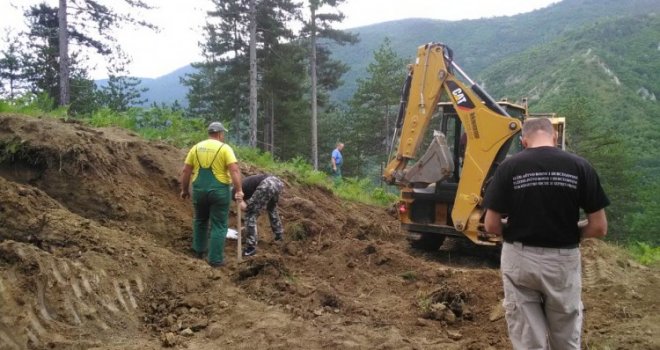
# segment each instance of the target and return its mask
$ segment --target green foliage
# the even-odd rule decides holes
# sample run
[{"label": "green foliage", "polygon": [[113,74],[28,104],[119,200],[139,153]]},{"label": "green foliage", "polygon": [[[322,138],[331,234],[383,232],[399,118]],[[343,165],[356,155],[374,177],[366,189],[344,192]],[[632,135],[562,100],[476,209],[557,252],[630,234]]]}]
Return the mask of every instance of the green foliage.
[{"label": "green foliage", "polygon": [[308,150],[311,142],[310,125],[310,103],[307,97],[309,90],[306,63],[307,65],[307,52],[305,47],[298,43],[278,44],[273,49],[276,53],[267,62],[263,62],[265,70],[262,87],[258,95],[262,97],[260,104],[264,109],[263,118],[264,132],[267,136],[272,127],[274,132],[273,139],[265,138],[265,148],[276,154],[282,159],[289,159],[302,155],[306,156],[310,154]]},{"label": "green foliage", "polygon": [[370,180],[365,178],[344,178],[340,184],[334,188],[334,192],[341,198],[353,201],[382,206],[387,206],[396,201],[398,197],[396,195],[387,192],[382,188],[374,186]]},{"label": "green foliage", "polygon": [[277,163],[270,152],[263,152],[256,148],[240,146],[236,146],[234,149],[236,155],[241,161],[245,161],[250,163],[262,169],[275,170],[279,170],[279,163]]},{"label": "green foliage", "polygon": [[418,291],[416,295],[416,303],[418,307],[421,311],[423,313],[430,312],[431,310],[431,306],[433,303],[433,298],[429,295],[427,295],[421,291]]},{"label": "green foliage", "polygon": [[60,107],[54,108],[55,104],[52,98],[48,94],[44,93],[36,94],[29,93],[12,100],[0,100],[0,113],[12,113],[23,114],[31,116],[44,116],[60,118],[65,118],[67,115],[67,107]]},{"label": "green foliage", "polygon": [[600,175],[601,181],[612,203],[607,212],[610,225],[608,239],[625,242],[641,241],[657,245],[660,240],[660,206],[657,199],[660,194],[660,177],[654,175],[660,172],[660,126],[655,118],[660,114],[660,106],[656,100],[660,93],[660,85],[656,78],[660,72],[660,53],[657,49],[657,39],[660,35],[660,18],[652,15],[611,19],[568,32],[555,40],[509,58],[489,68],[483,76],[490,92],[500,96],[530,96],[530,105],[533,111],[554,111],[567,118],[568,149],[590,160]]},{"label": "green foliage", "polygon": [[18,94],[21,89],[21,83],[23,72],[23,67],[20,55],[20,43],[17,37],[10,37],[8,32],[8,36],[5,40],[7,43],[7,47],[0,52],[0,94],[6,89],[4,95],[11,99],[12,99]]},{"label": "green foliage", "polygon": [[629,247],[629,248],[636,260],[642,264],[647,265],[651,265],[655,264],[660,261],[660,246],[652,246],[646,243],[642,242],[636,242]]},{"label": "green foliage", "polygon": [[660,245],[660,201],[657,200],[660,193],[660,181],[656,178],[643,178],[638,181],[638,187],[635,192],[638,200],[632,211],[626,213],[625,221],[628,226],[629,234],[628,241],[643,241],[655,246]]},{"label": "green foliage", "polygon": [[238,159],[254,165],[264,171],[277,175],[296,174],[292,179],[300,184],[319,186],[330,189],[340,198],[352,201],[381,206],[386,206],[397,200],[397,195],[388,192],[381,188],[376,186],[368,178],[344,178],[342,182],[336,186],[332,186],[332,180],[326,173],[314,170],[311,164],[306,160],[300,157],[295,158],[284,162],[279,162],[275,161],[270,153],[247,147],[235,147],[235,151]]},{"label": "green foliage", "polygon": [[[196,71],[186,75],[181,82],[190,88],[187,96],[191,115],[204,118],[208,121],[221,117],[225,119],[232,118],[234,123],[233,136],[239,144],[247,133],[242,127],[248,116],[249,96],[248,80],[250,63],[249,58],[249,36],[248,3],[236,0],[214,1],[215,10],[208,13],[208,19],[205,28],[205,40],[200,45],[205,54],[206,61],[192,64]],[[261,76],[258,97],[269,96],[270,101],[265,100],[260,103],[261,108],[269,108],[257,113],[262,114],[277,110],[276,117],[292,115],[291,110],[280,111],[292,99],[280,95],[285,93],[289,85],[301,85],[301,74],[304,70],[303,62],[305,56],[288,51],[295,44],[285,45],[281,43],[291,42],[293,38],[290,26],[293,18],[300,5],[289,0],[257,1],[257,65]],[[285,79],[272,80],[274,69],[286,68],[296,66],[285,75]],[[296,94],[295,100],[301,100],[301,94]],[[294,88],[292,92],[297,93],[300,89]]]},{"label": "green foliage", "polygon": [[236,146],[235,151],[238,159],[252,164],[268,172],[280,175],[288,173],[296,174],[295,180],[302,184],[311,185],[317,185],[327,187],[327,175],[321,172],[314,170],[312,166],[306,160],[301,157],[297,157],[284,162],[277,162],[269,152],[263,152],[255,148]]},{"label": "green foliage", "polygon": [[17,138],[11,141],[4,143],[0,143],[0,164],[6,160],[10,160],[14,158],[21,150],[23,145],[21,140]]},{"label": "green foliage", "polygon": [[[112,51],[108,43],[114,41],[109,29],[116,28],[121,22],[149,28],[154,28],[150,24],[135,17],[136,12],[126,13],[116,12],[102,0],[82,0],[75,3],[63,1],[59,5],[70,6],[63,11],[75,19],[69,19],[67,28],[59,28],[60,21],[58,8],[44,3],[28,6],[25,15],[29,30],[13,38],[8,38],[9,47],[0,60],[0,86],[8,86],[7,95],[12,98],[27,91],[35,93],[45,93],[50,96],[53,104],[44,109],[49,110],[59,104],[61,81],[66,81],[69,88],[67,111],[70,115],[80,117],[89,115],[99,108],[95,82],[88,77],[86,51],[90,49],[101,55],[109,55]],[[116,110],[125,110],[126,104],[143,102],[139,99],[139,91],[134,87],[140,83],[133,78],[118,78],[111,74],[110,85],[112,91],[105,90],[100,96],[105,97],[105,104]],[[145,1],[123,0],[133,10],[151,8]],[[59,57],[62,38],[68,45],[68,60]],[[117,103],[117,90],[120,91],[121,102]],[[69,65],[65,71],[61,65],[64,61]],[[66,74],[66,79],[62,79],[61,74]]]},{"label": "green foliage", "polygon": [[[382,23],[350,29],[359,36],[360,42],[352,46],[329,45],[335,57],[339,57],[351,68],[344,78],[345,84],[333,93],[334,100],[347,101],[356,90],[357,80],[368,75],[366,68],[369,63],[365,58],[377,49],[385,37],[391,38],[394,52],[412,62],[418,46],[431,42],[443,42],[454,50],[456,62],[471,76],[478,76],[483,70],[508,57],[525,51],[542,43],[547,43],[568,32],[613,16],[628,16],[633,17],[660,12],[660,3],[656,0],[630,0],[626,1],[614,0],[564,0],[543,9],[520,15],[472,20],[450,21],[426,19],[407,19]],[[542,64],[535,66],[537,70],[546,70]],[[489,85],[486,85],[488,92],[495,92]],[[649,64],[654,61],[646,60]]]},{"label": "green foliage", "polygon": [[[27,37],[26,47],[21,49],[21,83],[34,93],[47,93],[51,98],[53,104],[48,109],[55,108],[60,97],[60,68],[58,26],[58,9],[43,3],[35,6],[31,6],[26,13],[29,29]],[[69,64],[70,104],[67,111],[72,115],[80,115],[89,114],[97,108],[94,82],[90,79],[82,61],[80,51],[71,51]],[[77,39],[79,44],[87,44],[87,38],[71,34]]]},{"label": "green foliage", "polygon": [[155,107],[150,109],[136,108],[131,108],[125,112],[115,112],[105,108],[94,113],[87,121],[93,126],[100,127],[115,126],[129,129],[135,131],[145,138],[152,140],[161,140],[180,147],[188,146],[206,138],[205,128],[206,124],[204,120],[185,117],[182,111],[164,107]]},{"label": "green foliage", "polygon": [[[186,147],[206,138],[205,128],[206,123],[203,119],[185,118],[183,111],[166,107],[154,107],[149,109],[139,108],[132,108],[125,112],[116,112],[104,107],[82,120],[94,127],[119,127],[134,131],[147,139],[164,141],[180,147]],[[250,163],[265,171],[278,175],[294,174],[292,179],[300,184],[324,187],[330,189],[332,181],[326,173],[314,170],[311,164],[300,156],[284,162],[277,162],[270,153],[253,148],[237,146],[235,150],[237,156],[240,161]],[[333,190],[340,198],[376,205],[386,205],[397,199],[394,195],[387,193],[382,188],[376,188],[368,179],[348,178]],[[11,101],[0,100],[0,113],[19,113],[33,116],[66,117],[66,108],[51,109],[52,101],[45,93],[40,95],[27,95],[21,98]],[[10,147],[5,150],[11,153],[14,148]]]},{"label": "green foliage", "polygon": [[[322,1],[316,4],[283,0],[257,1],[256,6],[257,37],[258,97],[257,125],[253,126],[247,122],[249,101],[248,80],[250,64],[249,59],[249,8],[246,2],[235,0],[223,1],[214,1],[215,10],[209,13],[204,42],[200,45],[206,57],[205,61],[192,64],[196,71],[188,74],[182,79],[182,83],[190,88],[187,97],[189,101],[189,114],[211,120],[219,117],[231,118],[233,123],[232,138],[238,144],[243,144],[250,127],[257,127],[262,148],[275,154],[282,159],[290,159],[312,153],[309,147],[311,138],[310,107],[310,33],[313,29],[315,36],[344,44],[357,41],[355,36],[332,28],[332,24],[343,20],[334,9],[341,1]],[[316,45],[316,61],[318,120],[330,119],[325,114],[328,107],[328,91],[335,89],[341,84],[341,77],[349,68],[334,57],[324,45]],[[305,22],[300,29],[301,12],[310,10],[307,4],[317,10],[315,24]],[[319,136],[325,132],[319,128]],[[320,4],[325,4],[320,8],[315,8]]]},{"label": "green foliage", "polygon": [[349,102],[350,108],[348,122],[349,133],[348,138],[351,142],[351,151],[352,157],[347,158],[346,167],[354,169],[354,174],[364,176],[368,174],[371,169],[370,165],[376,164],[387,161],[387,150],[389,150],[401,96],[401,87],[406,75],[406,67],[403,60],[393,51],[390,40],[386,38],[380,48],[373,53],[373,60],[367,68],[368,78],[358,80],[358,90]]},{"label": "green foliage", "polygon": [[140,88],[141,80],[133,77],[128,76],[129,72],[127,67],[131,62],[130,58],[117,47],[117,56],[112,59],[108,69],[109,78],[106,85],[102,86],[98,94],[100,104],[114,111],[127,111],[129,107],[141,105],[148,101],[142,98],[142,94],[149,90],[146,88]]}]

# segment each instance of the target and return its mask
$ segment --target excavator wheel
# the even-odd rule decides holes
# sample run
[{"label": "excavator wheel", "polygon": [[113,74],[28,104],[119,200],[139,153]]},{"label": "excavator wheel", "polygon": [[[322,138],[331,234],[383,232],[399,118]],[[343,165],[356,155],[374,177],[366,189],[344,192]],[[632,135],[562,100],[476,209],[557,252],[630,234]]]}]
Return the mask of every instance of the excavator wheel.
[{"label": "excavator wheel", "polygon": [[445,239],[445,236],[435,233],[408,232],[408,236],[407,238],[412,248],[424,251],[437,251],[442,245]]}]

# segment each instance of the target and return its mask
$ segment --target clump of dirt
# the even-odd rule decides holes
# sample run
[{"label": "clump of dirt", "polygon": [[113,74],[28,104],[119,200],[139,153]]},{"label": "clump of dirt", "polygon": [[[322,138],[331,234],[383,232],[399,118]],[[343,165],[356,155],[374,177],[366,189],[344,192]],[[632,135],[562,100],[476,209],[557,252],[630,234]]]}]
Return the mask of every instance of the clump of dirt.
[{"label": "clump of dirt", "polygon": [[[160,142],[146,142],[130,132],[113,128],[93,129],[78,123],[0,114],[0,348],[105,349],[130,349],[167,347],[205,349],[248,347],[295,349],[350,348],[417,349],[510,349],[501,304],[501,280],[496,266],[474,248],[451,240],[438,252],[419,252],[410,250],[394,216],[385,209],[340,200],[324,187],[301,185],[292,174],[281,174],[286,186],[279,206],[285,226],[285,240],[274,242],[266,214],[258,219],[260,239],[256,256],[237,261],[235,241],[227,240],[225,255],[227,266],[217,270],[190,254],[192,203],[178,199],[178,175],[186,152]],[[585,343],[591,347],[652,349],[658,347],[658,270],[637,265],[616,247],[600,242],[588,242],[584,247]],[[261,170],[241,164],[245,176]]]}]

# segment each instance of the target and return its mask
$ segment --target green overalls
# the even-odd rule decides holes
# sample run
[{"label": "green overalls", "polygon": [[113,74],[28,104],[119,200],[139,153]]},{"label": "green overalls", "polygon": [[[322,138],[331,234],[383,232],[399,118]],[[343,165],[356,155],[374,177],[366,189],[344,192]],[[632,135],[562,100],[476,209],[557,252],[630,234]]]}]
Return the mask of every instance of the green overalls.
[{"label": "green overalls", "polygon": [[[199,166],[199,171],[195,180],[192,184],[192,197],[195,215],[193,226],[193,251],[200,253],[206,252],[208,246],[208,262],[213,265],[222,263],[224,246],[228,225],[227,226],[230,201],[230,186],[217,180],[213,173],[212,168],[214,162],[217,156],[224,145],[224,143],[218,150],[207,168],[202,167],[196,149],[196,155]],[[208,226],[209,218],[211,223],[210,240],[208,236]]]}]

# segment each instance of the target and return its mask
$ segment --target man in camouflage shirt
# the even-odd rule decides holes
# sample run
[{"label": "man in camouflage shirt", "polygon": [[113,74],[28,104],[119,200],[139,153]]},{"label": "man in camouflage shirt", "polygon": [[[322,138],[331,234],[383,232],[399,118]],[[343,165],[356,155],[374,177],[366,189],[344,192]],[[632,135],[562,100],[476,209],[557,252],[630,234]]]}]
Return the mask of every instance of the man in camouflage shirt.
[{"label": "man in camouflage shirt", "polygon": [[268,212],[271,227],[276,241],[282,240],[283,228],[277,209],[277,204],[281,193],[283,189],[283,184],[281,180],[275,176],[264,174],[261,175],[255,175],[244,178],[242,182],[242,190],[244,194],[244,200],[241,204],[241,209],[246,211],[245,219],[246,235],[246,247],[243,252],[243,256],[251,256],[255,254],[258,241],[258,236],[256,226],[258,216],[260,211],[265,207]]}]

